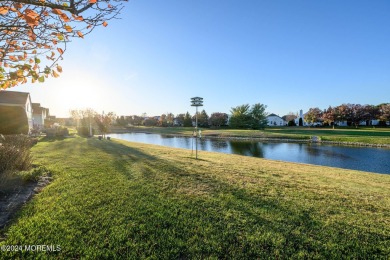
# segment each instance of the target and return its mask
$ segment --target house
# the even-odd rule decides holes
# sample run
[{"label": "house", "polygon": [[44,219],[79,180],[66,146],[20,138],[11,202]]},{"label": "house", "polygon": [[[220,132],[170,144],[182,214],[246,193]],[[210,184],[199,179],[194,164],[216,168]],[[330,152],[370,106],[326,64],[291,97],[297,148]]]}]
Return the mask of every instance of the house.
[{"label": "house", "polygon": [[33,128],[36,129],[41,130],[44,128],[45,124],[45,119],[49,116],[48,113],[49,110],[47,108],[41,107],[40,103],[32,103],[33,117]]},{"label": "house", "polygon": [[10,91],[0,90],[0,133],[9,134],[29,134],[33,126],[32,106],[30,94],[29,93],[21,92]]},{"label": "house", "polygon": [[270,126],[284,126],[286,125],[286,121],[282,119],[282,118],[275,114],[271,114],[266,117],[267,121],[267,125]]}]

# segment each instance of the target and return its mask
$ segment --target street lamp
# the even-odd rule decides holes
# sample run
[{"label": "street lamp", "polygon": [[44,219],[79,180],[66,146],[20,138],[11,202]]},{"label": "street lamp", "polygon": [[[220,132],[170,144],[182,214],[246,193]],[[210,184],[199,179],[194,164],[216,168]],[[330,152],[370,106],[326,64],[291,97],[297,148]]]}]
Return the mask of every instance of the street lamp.
[{"label": "street lamp", "polygon": [[192,98],[191,99],[191,106],[195,106],[196,108],[196,115],[195,113],[196,121],[195,129],[196,131],[196,159],[198,158],[197,153],[198,150],[197,147],[198,140],[197,142],[198,136],[198,117],[197,119],[198,112],[198,108],[199,106],[203,106],[203,98],[199,97],[194,97]]}]

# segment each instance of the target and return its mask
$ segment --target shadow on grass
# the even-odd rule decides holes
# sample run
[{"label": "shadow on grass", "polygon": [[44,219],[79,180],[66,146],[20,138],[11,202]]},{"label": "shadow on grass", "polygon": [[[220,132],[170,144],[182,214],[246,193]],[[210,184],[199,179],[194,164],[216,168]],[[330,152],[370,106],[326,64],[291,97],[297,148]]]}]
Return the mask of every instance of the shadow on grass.
[{"label": "shadow on grass", "polygon": [[[294,205],[276,196],[264,196],[217,179],[204,172],[198,170],[190,172],[176,163],[143,153],[138,150],[116,142],[91,140],[87,143],[112,155],[113,159],[112,166],[123,173],[129,180],[133,179],[127,169],[129,163],[142,162],[141,170],[142,178],[140,185],[134,187],[135,193],[144,198],[143,204],[138,204],[140,212],[150,212],[142,217],[144,223],[153,223],[146,227],[146,231],[135,228],[135,232],[144,232],[160,242],[152,250],[158,252],[179,239],[182,245],[180,252],[169,257],[205,257],[216,256],[220,258],[232,257],[245,258],[269,257],[277,252],[286,257],[321,257],[330,258],[344,254],[357,257],[367,257],[377,254],[383,254],[379,246],[375,246],[389,239],[384,235],[376,233],[369,234],[356,227],[343,227],[349,232],[340,232],[341,223],[325,227],[326,218],[319,215],[315,208],[308,208],[298,205]],[[198,187],[204,187],[203,193],[196,195]],[[166,236],[167,228],[173,233],[172,237]],[[204,239],[210,236],[217,240]],[[194,162],[194,158],[185,157]],[[198,159],[203,163],[208,160]],[[186,244],[191,239],[192,245]],[[362,245],[372,244],[367,248]],[[159,229],[155,227],[168,227]]]},{"label": "shadow on grass", "polygon": [[[320,216],[315,206],[307,207],[302,204],[295,204],[279,195],[282,191],[274,184],[269,184],[278,192],[272,193],[246,189],[210,174],[212,167],[206,166],[209,161],[201,159],[199,164],[192,158],[170,161],[115,141],[77,138],[72,140],[48,141],[39,149],[47,149],[49,154],[44,161],[50,164],[54,159],[68,163],[74,160],[78,168],[69,169],[73,167],[61,162],[60,166],[69,170],[67,178],[73,178],[75,172],[83,172],[90,168],[94,168],[91,172],[78,177],[86,180],[81,184],[74,180],[69,189],[78,189],[80,197],[88,191],[96,194],[98,202],[92,206],[104,207],[97,216],[92,214],[99,210],[95,207],[90,213],[91,222],[85,222],[85,215],[70,211],[65,217],[76,223],[84,222],[75,229],[84,228],[84,232],[99,232],[116,241],[110,249],[110,242],[96,246],[87,243],[79,252],[70,248],[60,253],[69,258],[80,258],[85,251],[93,247],[95,257],[114,258],[119,255],[132,256],[127,258],[164,258],[168,259],[209,258],[232,258],[241,259],[264,258],[341,258],[347,256],[354,258],[368,258],[374,255],[383,256],[388,237],[382,234],[374,233],[370,234],[358,227],[326,224],[326,216]],[[78,203],[79,209],[86,212],[87,203],[83,198],[74,202],[70,197],[61,197],[67,204]],[[94,167],[98,160],[106,160],[100,167]],[[114,196],[126,196],[125,200],[119,200],[120,206]],[[120,227],[122,233],[117,236],[116,227]],[[104,180],[96,185],[90,185],[97,180]],[[184,167],[189,162],[194,168]],[[99,218],[105,214],[110,216],[104,219]],[[123,177],[116,180],[114,174]],[[88,224],[99,226],[94,229]],[[107,194],[113,190],[118,191],[112,194]],[[228,168],[223,174],[229,174]],[[83,236],[84,241],[90,237]],[[74,241],[80,242],[76,237]]]}]

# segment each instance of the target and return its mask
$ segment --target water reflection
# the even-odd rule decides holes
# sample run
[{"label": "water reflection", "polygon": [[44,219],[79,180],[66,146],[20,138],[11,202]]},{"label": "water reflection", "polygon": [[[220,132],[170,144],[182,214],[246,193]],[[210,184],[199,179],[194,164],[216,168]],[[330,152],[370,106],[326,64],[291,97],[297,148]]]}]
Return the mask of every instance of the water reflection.
[{"label": "water reflection", "polygon": [[[390,174],[390,149],[378,148],[337,146],[313,144],[293,143],[266,143],[246,141],[240,141],[213,139],[204,139],[198,140],[198,149],[201,151],[210,151],[234,154],[278,160],[312,164],[329,166],[373,172]],[[190,150],[195,149],[195,138],[166,136],[155,134],[131,133],[126,134],[110,134],[111,137],[130,141],[146,143],[186,149]]]},{"label": "water reflection", "polygon": [[231,149],[231,153],[236,154],[244,155],[248,156],[264,158],[263,153],[262,144],[258,142],[253,142],[231,141],[230,144]]}]

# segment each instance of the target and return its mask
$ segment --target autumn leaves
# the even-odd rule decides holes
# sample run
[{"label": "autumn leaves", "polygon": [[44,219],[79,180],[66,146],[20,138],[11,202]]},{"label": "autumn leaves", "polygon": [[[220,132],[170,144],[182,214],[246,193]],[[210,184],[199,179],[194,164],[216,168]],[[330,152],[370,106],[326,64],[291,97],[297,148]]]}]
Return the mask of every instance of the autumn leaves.
[{"label": "autumn leaves", "polygon": [[[113,6],[108,0],[82,0],[78,1],[58,0],[32,0],[27,2],[11,1],[1,2],[0,11],[0,90],[12,87],[25,83],[30,79],[32,83],[37,82],[44,82],[44,79],[50,76],[57,78],[63,69],[56,63],[61,59],[66,49],[66,44],[70,42],[72,38],[84,38],[85,34],[89,33],[97,26],[101,25],[105,27],[109,24],[105,21],[117,16],[122,8],[120,2],[125,0],[115,0]],[[38,57],[42,57],[47,58],[45,62],[41,61]]]}]

